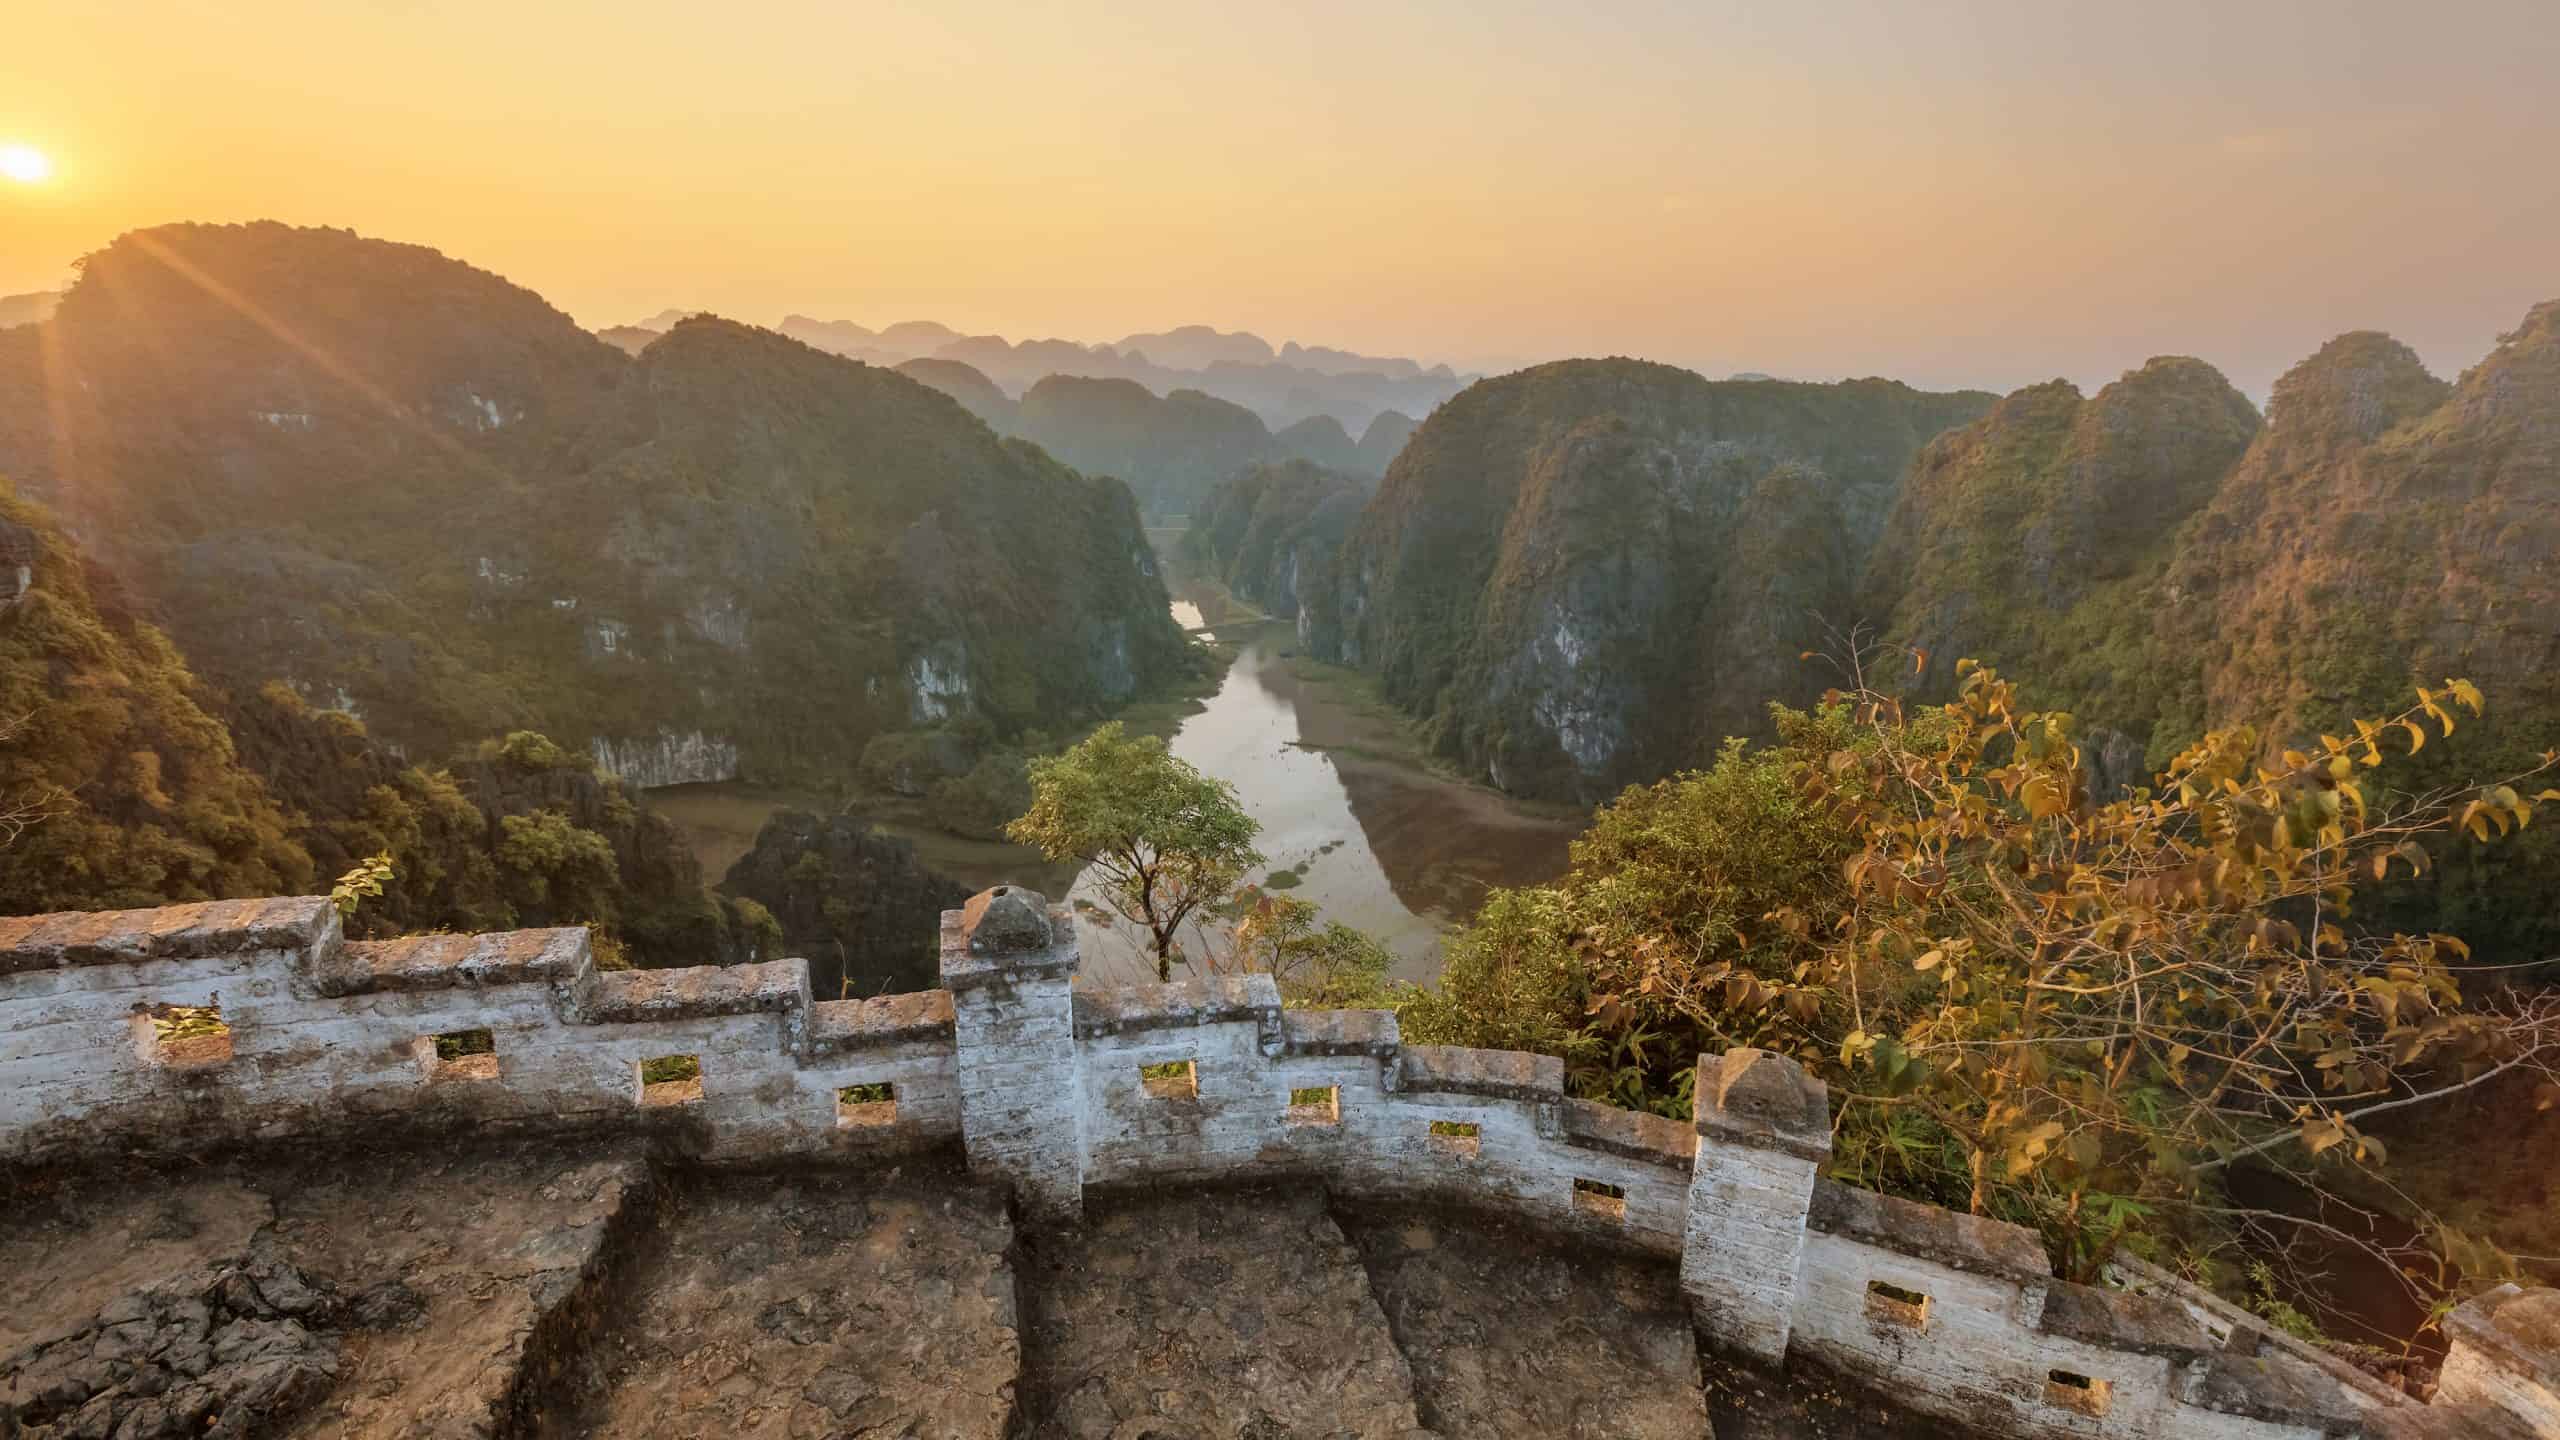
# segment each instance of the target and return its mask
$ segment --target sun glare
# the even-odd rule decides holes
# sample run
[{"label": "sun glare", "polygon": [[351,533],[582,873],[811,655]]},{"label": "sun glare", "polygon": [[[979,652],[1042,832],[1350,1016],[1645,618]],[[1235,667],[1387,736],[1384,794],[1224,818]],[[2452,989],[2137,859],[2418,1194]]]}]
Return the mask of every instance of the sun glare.
[{"label": "sun glare", "polygon": [[51,176],[51,163],[43,153],[31,147],[22,145],[0,146],[0,175],[14,182],[25,184],[39,184]]}]

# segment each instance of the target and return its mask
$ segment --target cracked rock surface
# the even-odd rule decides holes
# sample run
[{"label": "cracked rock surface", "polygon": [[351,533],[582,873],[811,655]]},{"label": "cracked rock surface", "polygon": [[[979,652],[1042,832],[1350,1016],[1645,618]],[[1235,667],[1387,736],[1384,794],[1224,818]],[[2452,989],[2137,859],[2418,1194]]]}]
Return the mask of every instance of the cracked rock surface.
[{"label": "cracked rock surface", "polygon": [[937,1165],[880,1173],[708,1174],[680,1186],[664,1215],[660,1243],[638,1268],[617,1322],[600,1342],[604,1394],[592,1398],[575,1433],[583,1435],[818,1440],[859,1436],[1002,1440],[1012,1414],[1019,1361],[1010,1224],[1002,1194]]},{"label": "cracked rock surface", "polygon": [[0,1432],[54,1440],[148,1440],[165,1436],[326,1436],[365,1440],[490,1436],[500,1431],[537,1323],[579,1286],[604,1245],[606,1223],[648,1174],[636,1156],[573,1147],[493,1145],[445,1154],[301,1153],[230,1159],[183,1173],[91,1175],[16,1192],[0,1230],[0,1263],[13,1303],[0,1309]]}]

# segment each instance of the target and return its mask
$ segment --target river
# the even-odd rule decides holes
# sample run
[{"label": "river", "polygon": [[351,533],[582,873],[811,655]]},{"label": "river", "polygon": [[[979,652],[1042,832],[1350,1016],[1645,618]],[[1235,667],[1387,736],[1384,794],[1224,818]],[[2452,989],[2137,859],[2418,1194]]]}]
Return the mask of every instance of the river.
[{"label": "river", "polygon": [[[1434,773],[1422,763],[1400,723],[1361,697],[1356,681],[1298,658],[1293,627],[1240,610],[1213,588],[1181,586],[1171,608],[1186,630],[1211,629],[1237,653],[1220,686],[1167,742],[1173,754],[1234,787],[1242,806],[1262,827],[1256,844],[1267,860],[1246,878],[1320,907],[1323,916],[1365,931],[1393,952],[1396,977],[1424,983],[1437,978],[1444,932],[1473,913],[1488,887],[1536,883],[1559,875],[1584,816],[1530,811],[1489,790]],[[880,828],[913,840],[928,863],[971,888],[1012,881],[1066,895],[1078,910],[1086,983],[1117,984],[1155,979],[1140,933],[1101,906],[1100,879],[1089,867],[1072,876],[1022,847],[974,842],[885,821]],[[742,784],[684,786],[651,793],[651,803],[685,829],[709,876],[719,876],[748,847],[764,817],[779,808],[831,809],[820,795]],[[1187,951],[1218,950],[1218,936],[1191,932],[1184,937]]]}]

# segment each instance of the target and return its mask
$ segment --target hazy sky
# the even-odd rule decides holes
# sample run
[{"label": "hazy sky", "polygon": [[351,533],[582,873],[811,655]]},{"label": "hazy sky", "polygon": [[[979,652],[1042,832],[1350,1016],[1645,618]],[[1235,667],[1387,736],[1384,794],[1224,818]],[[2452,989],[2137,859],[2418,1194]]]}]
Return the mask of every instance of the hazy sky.
[{"label": "hazy sky", "polygon": [[2560,285],[2560,0],[2018,0],[1353,3],[865,4],[855,0],[14,0],[0,16],[0,135],[52,157],[48,183],[0,183],[0,293],[60,284],[69,261],[131,226],[271,217],[430,244],[536,289],[591,326],[685,304],[771,325],[789,309],[876,324],[928,316],[974,331],[1097,339],[1187,322],[1464,363],[1627,352],[1701,368],[2009,387],[2057,375],[2097,383],[2157,352],[2201,354],[2251,392],[2340,329],[2389,328],[2450,375]]}]

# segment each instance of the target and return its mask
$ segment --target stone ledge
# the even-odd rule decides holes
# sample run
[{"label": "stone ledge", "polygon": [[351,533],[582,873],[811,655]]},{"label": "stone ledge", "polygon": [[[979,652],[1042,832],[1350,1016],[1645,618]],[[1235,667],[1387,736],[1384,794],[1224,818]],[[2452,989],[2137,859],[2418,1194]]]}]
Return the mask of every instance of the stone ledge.
[{"label": "stone ledge", "polygon": [[1817,1178],[1806,1223],[1810,1230],[1866,1243],[1963,1272],[1985,1274],[2040,1284],[2052,1283],[2051,1267],[2035,1233],[2021,1226],[1956,1212]]},{"label": "stone ledge", "polygon": [[1284,1056],[1363,1056],[1384,1060],[1394,1059],[1401,1047],[1400,1028],[1394,1012],[1375,1010],[1285,1010],[1281,1017]]},{"label": "stone ledge", "polygon": [[815,1057],[916,1041],[952,1042],[955,1031],[955,1014],[951,992],[937,989],[859,999],[817,1002],[811,1007],[807,1040],[809,1055]]},{"label": "stone ledge", "polygon": [[422,935],[383,941],[349,942],[311,967],[317,993],[329,998],[379,992],[417,991],[576,979],[591,963],[590,934],[583,926],[470,935]]},{"label": "stone ledge", "polygon": [[1280,1023],[1282,1007],[1275,981],[1267,974],[1205,976],[1166,984],[1075,991],[1073,998],[1073,1032],[1078,1039],[1165,1028],[1182,1028],[1249,1020],[1276,1030]]},{"label": "stone ledge", "polygon": [[24,973],[64,967],[221,957],[288,948],[309,955],[334,947],[340,934],[340,920],[328,897],[315,896],[197,902],[144,910],[65,912],[0,918],[0,974]]},{"label": "stone ledge", "polygon": [[2524,1290],[2511,1283],[2475,1297],[2452,1311],[2444,1323],[2449,1339],[2471,1345],[2499,1367],[2539,1387],[2560,1395],[2560,1290]]},{"label": "stone ledge", "polygon": [[2048,1288],[2040,1325],[2045,1333],[2100,1348],[2164,1356],[2181,1365],[2203,1358],[2219,1349],[2211,1338],[2184,1308],[2166,1299],[2054,1280]]},{"label": "stone ledge", "polygon": [[1409,1093],[1456,1093],[1548,1104],[1560,1102],[1563,1098],[1564,1069],[1561,1059],[1522,1052],[1483,1050],[1448,1046],[1406,1045],[1400,1051],[1400,1090]]},{"label": "stone ledge", "polygon": [[1690,1125],[1670,1118],[1579,1099],[1565,1100],[1561,1115],[1563,1140],[1571,1146],[1689,1173],[1699,1140]]},{"label": "stone ledge", "polygon": [[2350,1437],[2362,1434],[2361,1412],[2325,1374],[2280,1352],[2268,1351],[2250,1357],[2227,1352],[2213,1356],[2185,1403],[2213,1412],[2308,1429],[2324,1437]]},{"label": "stone ledge", "polygon": [[730,967],[705,966],[655,970],[631,970],[596,974],[579,1004],[580,1020],[593,1024],[675,1020],[806,1009],[811,1003],[806,960],[792,958]]}]

